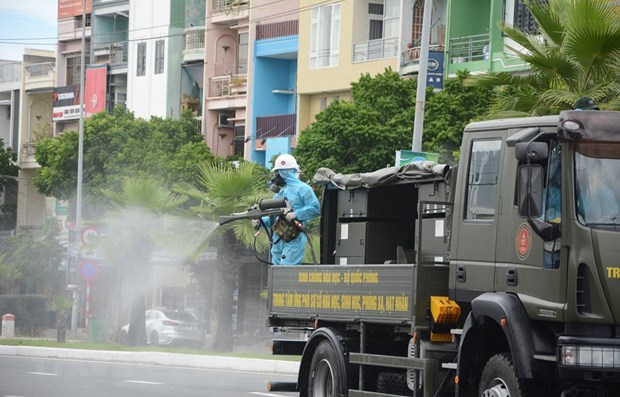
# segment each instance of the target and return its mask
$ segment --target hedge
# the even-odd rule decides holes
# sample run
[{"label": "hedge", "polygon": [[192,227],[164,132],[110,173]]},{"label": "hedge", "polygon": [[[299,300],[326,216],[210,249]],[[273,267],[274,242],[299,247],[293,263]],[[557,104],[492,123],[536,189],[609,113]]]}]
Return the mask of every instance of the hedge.
[{"label": "hedge", "polygon": [[0,315],[10,313],[15,315],[15,324],[16,334],[32,336],[38,335],[45,329],[53,326],[53,320],[50,315],[48,299],[44,296],[40,295],[0,295]]}]

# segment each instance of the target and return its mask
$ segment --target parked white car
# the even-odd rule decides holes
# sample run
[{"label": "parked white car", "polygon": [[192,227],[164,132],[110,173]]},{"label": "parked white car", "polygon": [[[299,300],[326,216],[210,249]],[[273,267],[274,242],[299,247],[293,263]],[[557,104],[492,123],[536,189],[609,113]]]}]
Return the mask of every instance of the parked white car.
[{"label": "parked white car", "polygon": [[[164,310],[147,310],[145,313],[146,337],[148,343],[154,346],[159,345],[190,346],[200,348],[204,346],[205,340],[205,336],[204,331],[200,322],[192,313],[180,311]],[[127,324],[120,329],[120,339],[122,343],[126,342],[129,328],[129,324]]]}]

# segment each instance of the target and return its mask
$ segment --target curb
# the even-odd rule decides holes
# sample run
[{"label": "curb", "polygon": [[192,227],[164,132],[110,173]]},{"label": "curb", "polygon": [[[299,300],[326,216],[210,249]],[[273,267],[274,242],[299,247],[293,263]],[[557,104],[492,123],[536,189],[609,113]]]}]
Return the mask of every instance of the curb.
[{"label": "curb", "polygon": [[208,369],[231,370],[254,372],[263,372],[287,375],[297,375],[299,368],[299,363],[290,361],[214,356],[153,352],[124,352],[97,350],[69,349],[25,346],[0,346],[0,355],[41,358],[86,360],[91,361],[102,361],[135,364],[144,364]]}]

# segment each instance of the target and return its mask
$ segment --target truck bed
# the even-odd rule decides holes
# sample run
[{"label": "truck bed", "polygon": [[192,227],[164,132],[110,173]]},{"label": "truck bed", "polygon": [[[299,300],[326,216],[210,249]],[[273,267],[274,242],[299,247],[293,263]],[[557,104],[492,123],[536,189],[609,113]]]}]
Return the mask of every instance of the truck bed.
[{"label": "truck bed", "polygon": [[[395,265],[382,264],[378,265],[326,265],[274,266],[270,268],[269,302],[268,307],[271,324],[287,319],[304,321],[316,319],[349,322],[375,322],[407,325],[412,324],[417,316],[419,321],[426,322],[426,309],[429,295],[445,291],[447,284],[448,267],[433,265],[418,266],[414,264],[401,264]],[[426,280],[420,286],[415,279]],[[424,304],[415,306],[418,301]]]}]

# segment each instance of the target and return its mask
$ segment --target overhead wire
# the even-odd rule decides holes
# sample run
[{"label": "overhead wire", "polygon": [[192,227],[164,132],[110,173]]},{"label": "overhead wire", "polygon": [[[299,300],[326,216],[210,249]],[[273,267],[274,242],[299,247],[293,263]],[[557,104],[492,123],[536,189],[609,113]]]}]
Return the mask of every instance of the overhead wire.
[{"label": "overhead wire", "polygon": [[[54,37],[28,38],[0,38],[0,44],[27,45],[35,45],[54,46],[58,45],[58,36]],[[137,31],[158,29],[161,28],[172,27],[176,24],[182,23],[203,22],[214,17],[212,14],[203,18],[199,18],[168,23],[169,24],[151,26],[96,34],[89,36],[92,45],[93,38],[101,36],[107,36],[112,33],[116,34],[137,32]],[[254,19],[250,19],[248,23],[254,23],[261,22],[289,15],[299,14],[322,4],[329,3],[338,4],[345,0],[332,1],[334,0],[324,0],[321,2],[297,8],[293,10],[289,10]],[[173,33],[173,34],[120,40],[123,42],[129,42],[160,39],[181,36],[185,33]],[[54,40],[54,43],[40,42],[23,42],[26,40]],[[261,7],[279,2],[281,0],[277,0],[268,3],[251,7],[249,9]],[[210,29],[204,28],[205,33],[212,31],[221,31],[221,28],[214,28]],[[110,41],[100,42],[96,44],[111,44],[119,41]]]}]

